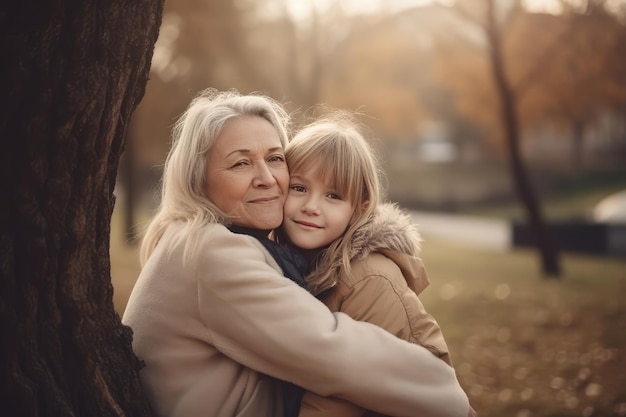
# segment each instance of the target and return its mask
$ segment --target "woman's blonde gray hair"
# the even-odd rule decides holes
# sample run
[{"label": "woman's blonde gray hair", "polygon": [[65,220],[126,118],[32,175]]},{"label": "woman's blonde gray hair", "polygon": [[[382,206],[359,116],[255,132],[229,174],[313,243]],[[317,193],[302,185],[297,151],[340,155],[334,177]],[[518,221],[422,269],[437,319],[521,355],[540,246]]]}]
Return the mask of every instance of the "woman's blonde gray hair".
[{"label": "woman's blonde gray hair", "polygon": [[172,146],[165,163],[161,187],[161,201],[155,215],[148,226],[140,250],[140,259],[142,266],[147,261],[168,226],[173,222],[180,222],[184,224],[183,229],[173,241],[170,250],[179,244],[184,243],[184,260],[193,256],[193,249],[196,245],[200,228],[211,223],[227,223],[224,215],[206,196],[206,179],[208,154],[212,148],[217,137],[228,122],[241,116],[258,116],[264,118],[274,126],[283,146],[286,147],[288,140],[289,115],[281,104],[269,97],[259,94],[242,95],[235,90],[219,91],[211,88],[200,92],[193,100],[175,124],[172,133]]}]

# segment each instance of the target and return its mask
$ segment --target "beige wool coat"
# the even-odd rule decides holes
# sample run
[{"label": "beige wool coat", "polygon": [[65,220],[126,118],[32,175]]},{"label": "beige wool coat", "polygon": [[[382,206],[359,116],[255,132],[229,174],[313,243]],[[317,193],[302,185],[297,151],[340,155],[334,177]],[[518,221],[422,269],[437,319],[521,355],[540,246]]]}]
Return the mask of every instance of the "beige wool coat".
[{"label": "beige wool coat", "polygon": [[143,269],[132,292],[122,322],[133,329],[133,350],[145,364],[140,375],[157,417],[282,417],[282,394],[278,379],[290,381],[320,395],[338,397],[387,414],[408,417],[466,417],[469,409],[468,399],[458,383],[453,370],[426,350],[400,339],[389,337],[385,331],[371,324],[356,322],[343,313],[331,313],[324,304],[281,274],[280,268],[258,240],[250,236],[233,233],[220,224],[205,225],[194,248],[196,255],[183,264],[183,245],[167,251],[183,228],[183,224],[172,224],[167,230]]},{"label": "beige wool coat", "polygon": [[[336,268],[330,276],[321,273],[329,266],[323,262],[307,279],[318,288],[328,288],[319,298],[334,312],[343,312],[355,319],[370,322],[407,341],[421,345],[451,366],[449,351],[438,322],[427,312],[418,296],[428,284],[428,277],[423,263],[419,256],[421,238],[417,228],[410,217],[392,204],[383,204],[378,209],[373,220],[359,229],[351,243],[350,253],[352,262],[350,273],[342,273]],[[300,417],[350,417],[379,415],[363,408],[342,400],[324,397],[308,392],[303,399]]]}]

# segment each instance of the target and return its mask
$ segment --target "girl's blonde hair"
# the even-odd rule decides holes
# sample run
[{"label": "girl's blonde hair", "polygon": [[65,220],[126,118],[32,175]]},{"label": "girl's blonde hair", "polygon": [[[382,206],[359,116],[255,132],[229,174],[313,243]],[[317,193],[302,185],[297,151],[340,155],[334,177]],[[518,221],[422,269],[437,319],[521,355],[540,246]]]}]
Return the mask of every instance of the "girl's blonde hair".
[{"label": "girl's blonde hair", "polygon": [[336,112],[306,126],[297,133],[286,148],[286,159],[291,175],[314,172],[332,185],[339,194],[354,205],[354,212],[344,235],[335,241],[326,249],[318,260],[318,266],[323,268],[322,274],[317,273],[315,282],[307,282],[308,289],[315,294],[321,289],[333,274],[340,272],[350,273],[350,247],[352,238],[357,230],[371,219],[382,198],[382,193],[380,177],[381,170],[374,152],[362,133],[360,126],[350,114],[343,112]]},{"label": "girl's blonde hair", "polygon": [[169,250],[184,242],[184,260],[191,258],[199,237],[198,232],[204,226],[211,223],[226,223],[224,215],[206,196],[207,183],[206,179],[208,154],[211,150],[217,137],[228,122],[241,116],[259,116],[271,123],[275,128],[283,146],[287,146],[289,117],[283,106],[273,99],[260,94],[242,95],[234,90],[220,92],[214,89],[206,89],[197,95],[174,125],[172,136],[172,146],[165,163],[161,188],[161,201],[156,213],[147,228],[140,250],[140,261],[143,266],[150,256],[167,228],[173,222],[185,223],[183,229],[173,241]]}]

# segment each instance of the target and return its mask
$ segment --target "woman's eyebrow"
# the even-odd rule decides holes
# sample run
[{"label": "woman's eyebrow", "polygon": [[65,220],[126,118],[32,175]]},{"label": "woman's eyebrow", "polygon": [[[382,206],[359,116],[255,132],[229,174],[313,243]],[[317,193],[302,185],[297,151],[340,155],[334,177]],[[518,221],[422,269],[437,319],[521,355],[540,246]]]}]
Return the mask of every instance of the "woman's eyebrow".
[{"label": "woman's eyebrow", "polygon": [[251,150],[249,149],[236,149],[227,154],[226,157],[230,157],[231,155],[240,153],[243,154],[247,154],[251,153]]},{"label": "woman's eyebrow", "polygon": [[[227,154],[226,157],[228,157],[234,154],[240,153],[241,154],[248,154],[252,153],[252,150],[243,148],[244,149],[236,149]],[[267,149],[266,152],[269,153],[277,152],[278,151],[283,152],[284,150],[282,147],[278,146],[279,147],[275,147]]]}]

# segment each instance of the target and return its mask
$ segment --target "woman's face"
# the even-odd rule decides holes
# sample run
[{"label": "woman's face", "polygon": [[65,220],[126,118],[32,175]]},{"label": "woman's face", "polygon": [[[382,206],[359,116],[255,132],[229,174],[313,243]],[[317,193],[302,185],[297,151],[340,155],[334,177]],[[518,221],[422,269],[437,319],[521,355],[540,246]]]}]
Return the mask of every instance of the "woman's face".
[{"label": "woman's face", "polygon": [[264,118],[256,116],[242,116],[228,122],[221,131],[207,157],[207,196],[235,225],[266,231],[277,228],[283,221],[283,206],[289,182],[289,174],[284,154],[284,150],[275,128]]}]

